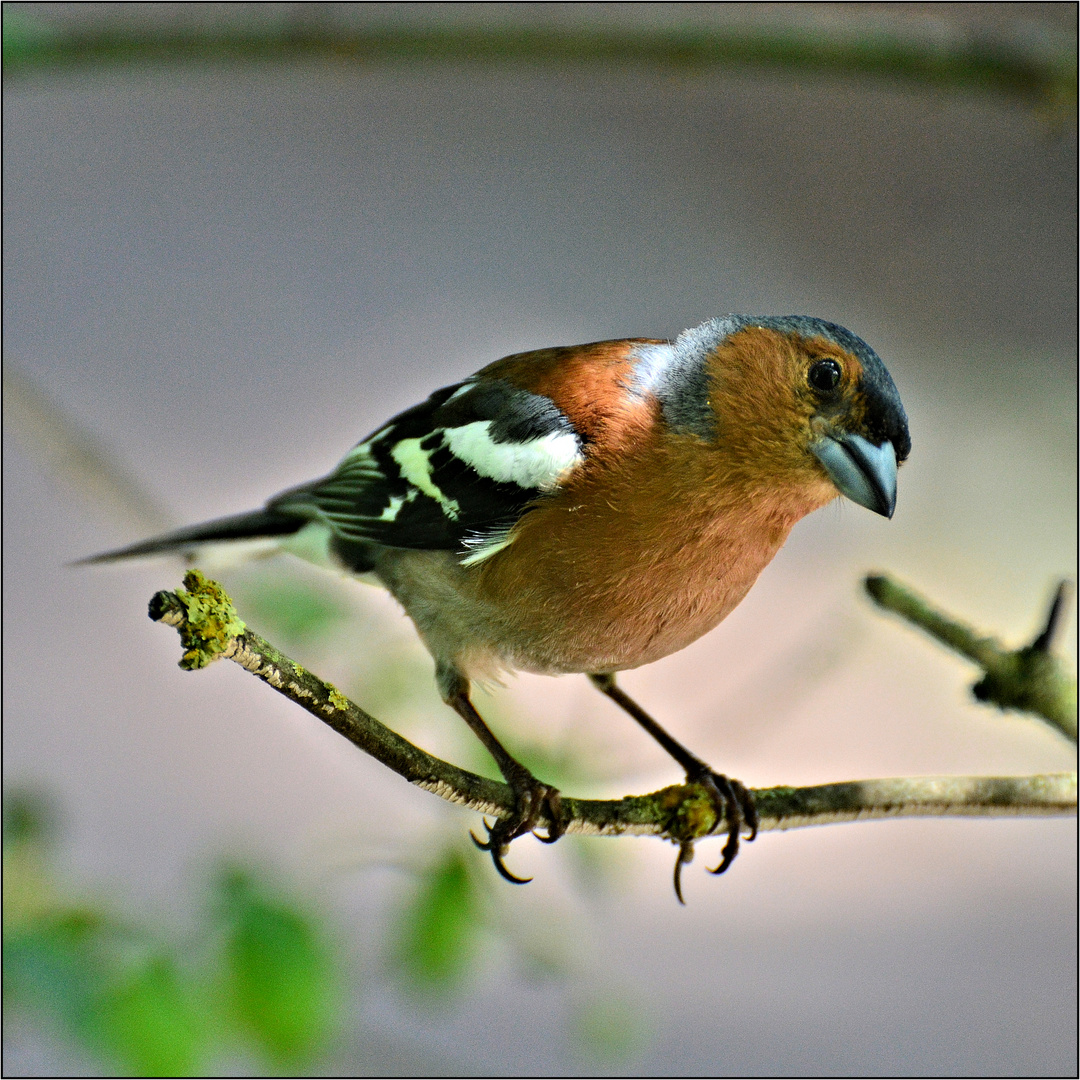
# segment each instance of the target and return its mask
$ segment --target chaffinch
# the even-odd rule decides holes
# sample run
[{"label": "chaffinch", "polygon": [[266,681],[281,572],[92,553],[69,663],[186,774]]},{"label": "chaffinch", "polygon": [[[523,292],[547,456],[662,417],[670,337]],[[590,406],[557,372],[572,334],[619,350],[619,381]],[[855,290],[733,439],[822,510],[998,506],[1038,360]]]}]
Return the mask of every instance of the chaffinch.
[{"label": "chaffinch", "polygon": [[[511,840],[535,828],[543,814],[551,823],[546,842],[559,836],[559,796],[505,751],[471,703],[470,684],[511,668],[548,674],[582,673],[652,734],[696,782],[706,786],[728,825],[719,874],[732,862],[744,828],[752,840],[757,820],[752,798],[741,784],[714,771],[668,734],[615,684],[615,674],[675,653],[717,625],[737,606],[800,518],[842,494],[881,515],[894,514],[897,468],[911,450],[906,416],[892,379],[874,350],[839,325],[808,317],[726,315],[685,331],[675,341],[629,338],[506,356],[393,418],[353,448],[328,476],[278,494],[259,510],[179,530],[90,560],[190,551],[197,545],[270,538],[284,550],[382,583],[401,603],[433,657],[440,694],[482,740],[517,796],[517,813],[491,827],[483,844],[503,877],[519,882],[502,863]],[[692,850],[683,844],[676,865],[676,886]]]}]

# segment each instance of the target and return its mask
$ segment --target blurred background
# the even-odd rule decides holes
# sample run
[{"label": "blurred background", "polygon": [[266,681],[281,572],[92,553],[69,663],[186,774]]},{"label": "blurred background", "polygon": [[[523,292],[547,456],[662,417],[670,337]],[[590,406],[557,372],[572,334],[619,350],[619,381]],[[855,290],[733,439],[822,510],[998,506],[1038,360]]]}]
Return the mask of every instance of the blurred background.
[{"label": "blurred background", "polygon": [[[892,522],[839,502],[803,522],[743,605],[709,637],[622,683],[713,766],[756,786],[937,773],[1013,774],[1073,769],[1073,748],[1039,722],[974,705],[972,668],[869,607],[858,586],[867,570],[886,570],[1011,644],[1033,636],[1056,579],[1076,573],[1075,4],[25,4],[4,6],[4,770],[6,787],[52,801],[56,823],[47,855],[34,813],[16,835],[19,879],[55,898],[22,902],[132,927],[176,968],[148,1010],[168,1032],[214,1028],[160,1005],[183,983],[197,997],[209,940],[226,941],[234,1006],[256,1036],[194,1034],[188,1058],[148,1059],[40,1009],[19,1010],[6,1029],[6,1075],[98,1075],[113,1069],[302,1070],[341,1075],[1062,1075],[1076,1071],[1074,820],[903,821],[763,835],[721,880],[706,876],[720,844],[701,844],[678,907],[670,885],[675,849],[654,840],[516,842],[508,865],[535,882],[511,888],[466,843],[479,819],[406,784],[231,664],[181,673],[177,637],[144,615],[153,592],[178,586],[183,567],[163,561],[90,569],[67,564],[158,529],[238,511],[323,472],[387,417],[510,351],[626,336],[669,337],[718,313],[810,314],[841,323],[869,341],[889,366],[910,415],[913,443]],[[402,733],[464,766],[493,771],[434,691],[429,659],[388,597],[279,558],[244,568],[212,567],[252,625]],[[573,795],[617,796],[677,781],[671,761],[581,678],[520,677],[477,704],[510,747]],[[261,927],[302,970],[312,1025],[287,1042],[253,987],[271,981],[236,926]],[[1074,614],[1061,647],[1075,650]]]}]

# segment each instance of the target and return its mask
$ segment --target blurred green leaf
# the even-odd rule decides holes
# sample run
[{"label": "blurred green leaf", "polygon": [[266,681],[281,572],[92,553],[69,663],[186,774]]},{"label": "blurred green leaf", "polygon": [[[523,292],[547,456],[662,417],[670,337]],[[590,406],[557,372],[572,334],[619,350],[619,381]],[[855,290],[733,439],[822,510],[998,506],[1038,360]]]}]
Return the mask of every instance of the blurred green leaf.
[{"label": "blurred green leaf", "polygon": [[398,918],[393,953],[398,971],[409,988],[424,994],[455,987],[467,976],[477,954],[484,914],[481,902],[483,897],[474,872],[465,855],[456,843],[445,850],[441,858],[424,871],[416,895]]},{"label": "blurred green leaf", "polygon": [[83,1046],[118,1067],[119,1076],[204,1076],[210,1054],[237,1029],[279,1065],[303,1066],[326,1042],[337,1011],[339,988],[334,965],[314,921],[294,903],[266,887],[251,874],[234,870],[223,874],[219,882],[216,927],[202,934],[223,943],[220,951],[199,950],[190,965],[179,948],[147,932],[130,927],[89,905],[77,906],[63,897],[50,865],[48,840],[54,815],[41,797],[20,794],[5,798],[3,1004],[46,1015]]},{"label": "blurred green leaf", "polygon": [[609,843],[597,837],[571,835],[560,839],[560,849],[567,861],[577,887],[586,895],[601,896],[610,892],[626,870],[630,853],[626,846]]},{"label": "blurred green leaf", "polygon": [[3,842],[5,849],[14,844],[31,843],[46,844],[55,838],[57,831],[57,817],[56,808],[50,800],[39,793],[31,791],[16,790],[4,793],[3,806]]},{"label": "blurred green leaf", "polygon": [[595,779],[595,772],[590,767],[587,748],[580,745],[574,746],[569,740],[555,746],[546,746],[534,742],[519,744],[520,752],[519,760],[538,777],[561,789],[575,788],[582,783]]},{"label": "blurred green leaf", "polygon": [[45,1012],[59,1022],[61,1027],[92,1050],[117,1063],[125,1076],[201,1076],[204,1055],[210,1041],[210,1026],[196,1007],[196,988],[181,981],[174,962],[162,949],[152,954],[150,942],[89,909],[70,909],[51,913],[5,936],[3,956],[5,1003]]},{"label": "blurred green leaf", "polygon": [[29,795],[4,796],[3,885],[4,940],[55,908],[57,903],[49,856],[49,841],[54,829],[52,809],[47,802]]},{"label": "blurred green leaf", "polygon": [[244,871],[230,870],[224,874],[218,888],[226,927],[224,955],[226,994],[236,1018],[256,1043],[281,1065],[296,1065],[313,1056],[326,1043],[334,1023],[338,997],[336,969],[312,919],[292,903],[270,893],[268,889]]},{"label": "blurred green leaf", "polygon": [[[363,669],[355,674],[350,689],[357,700],[363,702],[364,707],[376,715],[380,715],[398,731],[406,726],[410,717],[430,715],[433,700],[436,708],[445,708],[435,695],[432,667],[429,659],[413,648],[395,643],[379,642],[378,653],[368,657]],[[447,716],[454,722],[453,714],[447,709]]]},{"label": "blurred green leaf", "polygon": [[587,1003],[577,1014],[573,1032],[576,1044],[583,1056],[610,1066],[623,1065],[637,1057],[644,1051],[648,1042],[646,1026],[642,1020],[640,1008],[626,998],[616,994]]},{"label": "blurred green leaf", "polygon": [[160,952],[129,972],[125,978],[106,992],[95,1010],[98,1041],[134,1075],[152,1077],[205,1075],[201,1064],[210,1039],[209,1019],[199,1013],[193,988],[182,981],[172,958]]},{"label": "blurred green leaf", "polygon": [[350,616],[350,609],[331,589],[320,587],[283,571],[272,576],[267,574],[242,578],[231,587],[244,618],[263,635],[275,641],[282,647],[297,647],[316,641],[331,633]]},{"label": "blurred green leaf", "polygon": [[71,910],[51,913],[13,930],[5,930],[3,955],[4,1003],[19,1007],[44,1008],[71,1030],[83,1031],[95,1001],[104,989],[105,973],[99,961],[96,947],[105,928],[104,919],[95,912]]},{"label": "blurred green leaf", "polygon": [[[515,759],[527,768],[539,779],[560,789],[571,789],[598,779],[597,772],[592,766],[592,756],[596,751],[568,736],[555,745],[529,739],[530,724],[536,730],[536,723],[529,715],[519,716],[502,707],[485,701],[480,711],[499,739]],[[503,780],[502,774],[483,745],[466,727],[451,716],[450,721],[461,735],[461,748],[453,758],[461,767],[493,779]]]}]

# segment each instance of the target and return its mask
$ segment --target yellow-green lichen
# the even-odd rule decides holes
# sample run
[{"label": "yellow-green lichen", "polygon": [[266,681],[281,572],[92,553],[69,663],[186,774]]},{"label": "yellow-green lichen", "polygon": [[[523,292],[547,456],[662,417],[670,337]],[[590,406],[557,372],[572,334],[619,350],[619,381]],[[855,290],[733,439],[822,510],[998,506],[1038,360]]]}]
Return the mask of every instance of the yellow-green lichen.
[{"label": "yellow-green lichen", "polygon": [[347,711],[350,705],[349,699],[334,687],[330,687],[329,702],[337,711]]},{"label": "yellow-green lichen", "polygon": [[197,570],[191,570],[184,577],[184,588],[176,591],[175,595],[185,608],[186,618],[180,630],[184,654],[179,665],[186,670],[202,669],[227,651],[236,638],[246,630],[246,625],[238,616],[229,597],[218,583],[210,580]]},{"label": "yellow-green lichen", "polygon": [[705,789],[695,784],[669,788],[664,792],[663,809],[673,812],[668,822],[667,832],[670,837],[678,841],[693,840],[709,835],[718,823],[717,813],[712,799]]}]

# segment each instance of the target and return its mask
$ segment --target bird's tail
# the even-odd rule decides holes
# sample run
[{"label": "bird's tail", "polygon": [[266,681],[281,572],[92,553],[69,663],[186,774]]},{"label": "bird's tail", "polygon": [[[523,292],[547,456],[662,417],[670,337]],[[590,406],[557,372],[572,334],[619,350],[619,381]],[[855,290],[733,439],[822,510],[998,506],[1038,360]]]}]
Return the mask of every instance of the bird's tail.
[{"label": "bird's tail", "polygon": [[161,554],[180,554],[197,549],[202,545],[289,537],[299,531],[307,522],[302,518],[285,515],[266,508],[243,514],[231,516],[180,529],[121,548],[78,560],[77,565],[101,563],[131,558]]}]

